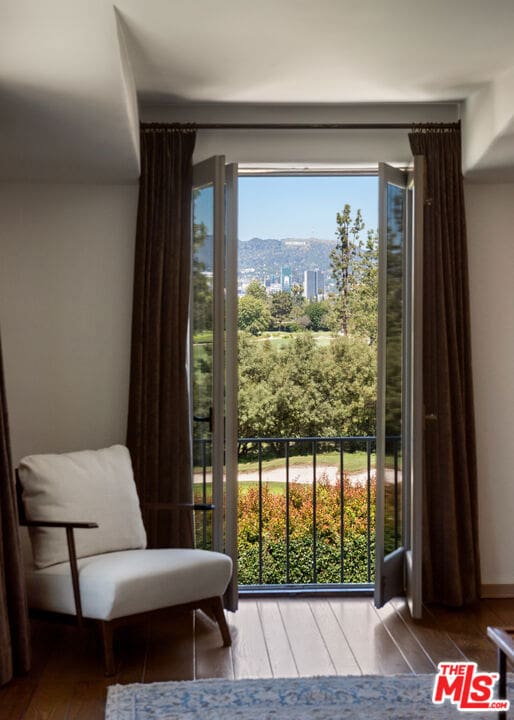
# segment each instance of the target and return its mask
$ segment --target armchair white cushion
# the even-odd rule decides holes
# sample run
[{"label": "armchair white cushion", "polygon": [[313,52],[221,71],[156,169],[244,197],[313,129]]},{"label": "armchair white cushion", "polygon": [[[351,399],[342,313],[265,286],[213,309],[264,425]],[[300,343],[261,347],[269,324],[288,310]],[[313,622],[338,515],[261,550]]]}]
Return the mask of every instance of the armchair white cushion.
[{"label": "armchair white cushion", "polygon": [[[84,617],[107,621],[171,606],[194,602],[215,596],[222,596],[231,577],[232,563],[228,556],[203,550],[185,549],[149,549],[116,552],[80,559],[78,563],[80,592]],[[74,614],[75,610],[69,563],[63,563],[40,569],[28,568],[26,573],[29,607],[60,613]]]},{"label": "armchair white cushion", "polygon": [[[120,445],[94,451],[82,451],[63,454],[32,455],[23,459],[19,466],[19,476],[23,492],[22,497],[27,521],[97,522],[98,529],[75,530],[76,551],[79,558],[120,550],[146,548],[146,535],[141,516],[139,501],[134,481],[130,456],[127,448]],[[31,527],[30,532],[34,562],[37,569],[68,561],[68,551],[66,536],[62,529],[38,527]]]}]

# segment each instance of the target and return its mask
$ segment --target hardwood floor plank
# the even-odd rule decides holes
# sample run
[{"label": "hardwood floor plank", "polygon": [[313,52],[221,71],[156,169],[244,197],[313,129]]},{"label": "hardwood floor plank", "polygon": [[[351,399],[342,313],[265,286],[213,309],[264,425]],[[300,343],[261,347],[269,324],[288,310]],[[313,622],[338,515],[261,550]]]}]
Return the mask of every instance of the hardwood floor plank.
[{"label": "hardwood floor plank", "polygon": [[[63,720],[68,717],[70,706],[74,700],[73,683],[60,681],[53,678],[49,678],[39,684],[23,717],[26,720]],[[97,719],[91,716],[91,720],[97,720]]]},{"label": "hardwood floor plank", "polygon": [[31,670],[30,674],[32,678],[36,678],[40,676],[44,670],[49,660],[54,654],[56,644],[58,645],[61,635],[60,626],[54,622],[33,619],[30,621],[31,629]]},{"label": "hardwood floor plank", "polygon": [[0,688],[0,720],[18,720],[23,717],[27,709],[38,686],[36,679],[32,681],[25,678],[16,678],[7,685]]},{"label": "hardwood floor plank", "polygon": [[498,620],[495,622],[491,622],[492,625],[503,626],[514,626],[514,599],[510,598],[490,598],[482,601],[481,606],[485,606]]},{"label": "hardwood floor plank", "polygon": [[337,672],[311,610],[308,602],[297,600],[279,601],[279,608],[292,652],[300,676],[331,675],[337,674]]},{"label": "hardwood floor plank", "polygon": [[233,679],[234,675],[231,647],[223,647],[221,635],[217,624],[201,612],[196,612],[195,617],[195,630],[194,634],[195,648],[195,679],[218,678]]},{"label": "hardwood floor plank", "polygon": [[331,606],[327,600],[322,600],[312,599],[309,603],[314,616],[315,620],[328,651],[337,673],[341,675],[346,675],[361,674],[360,668],[353,654],[349,644],[339,624]]},{"label": "hardwood floor plank", "polygon": [[74,683],[79,681],[102,680],[104,676],[103,658],[96,627],[87,627],[81,630],[72,626],[56,625],[54,631],[54,642],[49,645],[51,649],[42,673],[44,679],[60,683],[65,682]]},{"label": "hardwood floor plank", "polygon": [[115,657],[118,667],[118,671],[115,679],[111,679],[110,684],[118,683],[125,684],[137,682],[141,682],[144,677],[147,657],[148,630],[145,624],[141,626],[130,626],[126,628],[120,628],[115,635],[114,649]]},{"label": "hardwood floor plank", "polygon": [[282,619],[277,601],[273,600],[263,600],[258,603],[258,608],[260,615],[263,632],[273,675],[273,677],[298,677],[298,671]]},{"label": "hardwood floor plank", "polygon": [[454,661],[464,661],[465,657],[455,644],[448,634],[424,608],[423,613],[423,618],[420,620],[415,620],[411,618],[407,605],[402,599],[394,599],[390,602],[396,610],[401,618],[415,636],[432,662],[436,667],[438,663],[445,660]]},{"label": "hardwood floor plank", "polygon": [[396,644],[375,612],[371,600],[367,598],[343,598],[329,601],[363,674],[385,674],[408,673],[412,671]]},{"label": "hardwood floor plank", "polygon": [[379,609],[375,608],[375,611],[383,624],[401,650],[413,672],[417,674],[436,672],[436,666],[427,654],[417,638],[412,632],[409,626],[405,624],[399,615],[395,607],[388,602],[385,606]]},{"label": "hardwood floor plank", "polygon": [[493,643],[487,638],[486,631],[487,624],[491,624],[491,617],[495,617],[492,613],[488,613],[486,608],[467,608],[463,610],[456,610],[445,608],[441,606],[429,606],[428,611],[437,620],[460,650],[467,660],[477,663],[480,670],[491,672],[496,669],[496,653]]},{"label": "hardwood floor plank", "polygon": [[82,682],[76,683],[73,687],[73,700],[70,704],[69,714],[65,720],[103,720],[105,712],[105,705],[107,693],[107,686],[113,682],[107,679],[103,682],[90,683],[88,682]]},{"label": "hardwood floor plank", "polygon": [[148,645],[146,666],[142,680],[144,682],[154,682],[170,680],[185,680],[194,679],[194,646],[193,611],[181,613],[172,613],[165,619],[148,623]]},{"label": "hardwood floor plank", "polygon": [[232,636],[232,654],[235,678],[271,678],[273,675],[256,601],[248,599],[240,600],[238,612],[230,615],[229,624]]}]

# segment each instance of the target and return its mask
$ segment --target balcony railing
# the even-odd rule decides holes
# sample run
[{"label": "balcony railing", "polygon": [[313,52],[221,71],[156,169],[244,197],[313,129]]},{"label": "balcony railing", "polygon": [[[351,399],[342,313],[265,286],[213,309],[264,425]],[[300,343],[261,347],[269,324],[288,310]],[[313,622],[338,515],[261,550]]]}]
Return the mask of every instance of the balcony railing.
[{"label": "balcony railing", "polygon": [[[354,588],[369,588],[374,580],[375,436],[337,436],[333,437],[296,437],[240,438],[239,443],[239,479],[240,484],[239,513],[239,564],[241,587],[246,590],[266,589],[295,590],[299,588],[334,588],[342,585]],[[389,550],[399,547],[401,535],[401,462],[399,438],[391,438],[388,445],[388,477],[386,497],[386,521]],[[210,472],[211,454],[210,440],[197,440],[195,446],[195,499],[208,503],[211,496]],[[210,544],[210,518],[203,514],[197,518],[197,544],[207,548]]]}]

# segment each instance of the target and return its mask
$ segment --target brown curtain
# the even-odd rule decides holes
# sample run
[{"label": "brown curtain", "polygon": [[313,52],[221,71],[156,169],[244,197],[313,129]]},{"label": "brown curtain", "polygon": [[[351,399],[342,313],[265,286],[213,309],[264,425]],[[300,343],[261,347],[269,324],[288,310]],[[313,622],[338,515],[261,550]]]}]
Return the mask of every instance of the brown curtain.
[{"label": "brown curtain", "polygon": [[7,407],[3,374],[2,355],[0,342],[0,684],[6,683],[17,673],[28,671],[30,664],[30,639],[22,560],[18,530],[18,526],[10,447]]},{"label": "brown curtain", "polygon": [[426,414],[436,416],[436,420],[426,421],[425,440],[424,556],[423,561],[424,599],[429,602],[438,602],[451,606],[461,606],[478,599],[480,591],[480,575],[478,531],[476,455],[471,355],[467,248],[463,182],[461,170],[461,143],[460,130],[458,124],[452,129],[429,128],[413,132],[409,137],[413,154],[425,156],[426,176],[424,221],[424,309],[423,328],[424,398]]},{"label": "brown curtain", "polygon": [[146,510],[145,503],[183,503],[192,501],[188,381],[186,365],[189,300],[190,294],[192,159],[196,133],[192,128],[174,129],[161,125],[141,125],[141,166],[135,260],[131,366],[127,444],[131,452],[136,482],[143,510],[150,547],[191,547],[193,542],[190,512]]}]

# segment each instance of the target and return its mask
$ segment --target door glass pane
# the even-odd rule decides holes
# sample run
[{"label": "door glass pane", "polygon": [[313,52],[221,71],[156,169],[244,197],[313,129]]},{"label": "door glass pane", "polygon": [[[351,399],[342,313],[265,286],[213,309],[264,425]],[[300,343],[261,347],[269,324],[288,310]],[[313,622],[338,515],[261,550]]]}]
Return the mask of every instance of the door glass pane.
[{"label": "door glass pane", "polygon": [[403,346],[402,339],[403,317],[403,263],[405,236],[405,190],[388,182],[387,191],[387,274],[386,305],[386,343],[385,360],[386,364],[385,413],[385,453],[384,516],[384,555],[389,554],[402,544],[402,368]]},{"label": "door glass pane", "polygon": [[[194,497],[196,502],[212,502],[212,418],[213,396],[213,356],[214,328],[213,324],[214,306],[213,280],[214,244],[214,189],[212,184],[194,190],[193,201],[193,250],[192,273],[192,322],[191,326],[192,354],[193,451],[194,481]],[[198,512],[196,518],[196,547],[211,547],[211,513]]]}]

